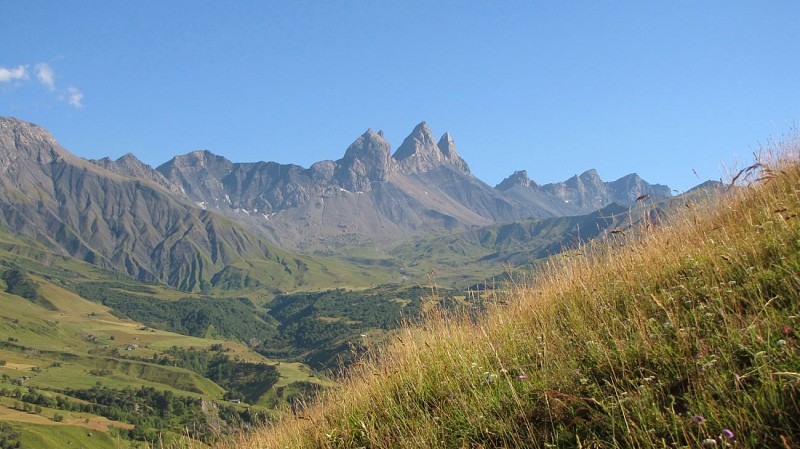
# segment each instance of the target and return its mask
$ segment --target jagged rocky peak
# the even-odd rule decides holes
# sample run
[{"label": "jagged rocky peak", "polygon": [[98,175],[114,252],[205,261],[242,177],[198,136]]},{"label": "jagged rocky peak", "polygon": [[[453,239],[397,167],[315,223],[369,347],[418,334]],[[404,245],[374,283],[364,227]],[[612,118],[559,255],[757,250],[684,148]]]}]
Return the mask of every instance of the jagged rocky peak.
[{"label": "jagged rocky peak", "polygon": [[174,158],[173,160],[194,165],[200,167],[213,164],[218,165],[228,165],[231,163],[225,157],[217,155],[208,150],[195,150],[185,155]]},{"label": "jagged rocky peak", "polygon": [[8,117],[0,117],[0,166],[5,170],[11,162],[16,160],[21,156],[29,157],[34,161],[40,163],[46,163],[63,157],[63,152],[54,137],[46,130],[34,124]]},{"label": "jagged rocky peak", "polygon": [[203,172],[209,172],[220,175],[224,173],[229,173],[233,168],[233,163],[222,156],[217,155],[207,150],[196,150],[181,156],[177,156],[156,168],[157,171],[173,182],[180,183],[176,175],[192,177]]},{"label": "jagged rocky peak", "polygon": [[388,159],[390,151],[390,144],[384,139],[382,131],[376,133],[373,129],[369,128],[348,147],[342,160],[369,159],[377,159],[379,160]]},{"label": "jagged rocky peak", "polygon": [[438,153],[434,136],[425,121],[423,121],[415,127],[411,133],[398,148],[393,157],[398,161],[402,161],[411,157],[420,157],[420,155],[437,154]]},{"label": "jagged rocky peak", "polygon": [[437,144],[434,136],[427,124],[423,121],[415,127],[411,134],[406,138],[392,157],[399,162],[401,170],[407,173],[425,172],[444,164],[448,164],[464,172],[470,172],[467,164],[457,153],[454,141],[449,133],[445,133]]},{"label": "jagged rocky peak", "polygon": [[185,190],[180,186],[170,181],[160,173],[147,164],[143,162],[132,153],[128,153],[115,160],[105,157],[98,160],[89,160],[94,164],[110,171],[127,176],[148,179],[158,184],[169,191],[177,195],[185,196]]},{"label": "jagged rocky peak", "polygon": [[114,163],[118,166],[123,167],[128,169],[133,172],[140,172],[143,170],[152,170],[152,167],[138,159],[133,153],[128,153],[118,158]]},{"label": "jagged rocky peak", "polygon": [[445,132],[439,141],[438,145],[437,145],[444,157],[444,160],[464,172],[469,173],[470,170],[466,162],[458,155],[454,140],[449,132]]},{"label": "jagged rocky peak", "polygon": [[598,181],[602,182],[602,180],[599,174],[596,169],[589,169],[584,172],[580,175],[579,176],[580,179],[585,180]]},{"label": "jagged rocky peak", "polygon": [[597,170],[590,168],[591,169],[584,171],[586,172],[581,173],[580,178],[583,179],[600,179],[600,173],[597,173]]},{"label": "jagged rocky peak", "polygon": [[10,137],[12,136],[19,145],[41,142],[53,146],[58,146],[57,142],[50,132],[37,125],[10,117],[0,117],[0,131],[3,136]]},{"label": "jagged rocky peak", "polygon": [[445,157],[452,157],[453,155],[457,155],[456,147],[451,135],[449,131],[444,133],[444,134],[439,141],[437,146]]},{"label": "jagged rocky peak", "polygon": [[668,186],[657,184],[649,184],[636,173],[632,173],[618,179],[610,183],[609,186],[616,195],[635,199],[637,197],[645,194],[650,195],[655,198],[665,198],[670,197],[672,192]]},{"label": "jagged rocky peak", "polygon": [[571,188],[576,188],[580,186],[600,186],[604,184],[604,183],[596,169],[590,169],[585,171],[579,175],[575,175],[562,183]]},{"label": "jagged rocky peak", "polygon": [[506,178],[498,184],[495,188],[502,191],[506,191],[516,186],[527,188],[532,187],[537,187],[537,184],[529,178],[526,170],[518,170],[511,175]]},{"label": "jagged rocky peak", "polygon": [[140,161],[136,156],[131,153],[128,153],[114,160],[109,157],[105,157],[95,160],[89,160],[89,162],[114,172],[131,176],[139,176],[143,170],[152,170],[152,167]]},{"label": "jagged rocky peak", "polygon": [[116,162],[121,163],[126,163],[145,164],[142,162],[136,157],[133,153],[129,152],[122,156],[117,159]]},{"label": "jagged rocky peak", "polygon": [[382,181],[395,169],[396,165],[390,155],[391,146],[383,137],[381,133],[377,133],[370,129],[360,136],[348,147],[343,158],[337,161],[336,177],[341,186],[347,190],[356,191],[368,190],[371,182]]}]

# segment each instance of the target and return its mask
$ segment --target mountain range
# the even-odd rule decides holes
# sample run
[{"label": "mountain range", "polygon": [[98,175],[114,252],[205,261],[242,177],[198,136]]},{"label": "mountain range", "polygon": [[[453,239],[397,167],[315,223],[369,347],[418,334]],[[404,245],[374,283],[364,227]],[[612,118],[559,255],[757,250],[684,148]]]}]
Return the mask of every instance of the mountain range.
[{"label": "mountain range", "polygon": [[130,154],[113,161],[109,158],[87,161],[68,152],[43,128],[12,118],[0,118],[0,225],[61,255],[73,257],[144,280],[162,282],[187,291],[202,291],[225,285],[244,287],[262,285],[282,289],[298,288],[313,278],[334,286],[346,277],[331,266],[351,272],[348,268],[293,253],[334,253],[354,247],[392,247],[412,237],[443,234],[534,219],[586,215],[614,203],[626,207],[643,198],[658,200],[671,197],[669,187],[647,183],[635,174],[605,183],[593,169],[559,183],[538,185],[519,170],[493,188],[474,176],[458,153],[450,132],[437,140],[425,122],[419,123],[393,154],[381,131],[367,130],[348,147],[340,159],[321,161],[308,167],[270,162],[235,163],[208,151],[195,151],[174,158],[154,169]]},{"label": "mountain range", "polygon": [[578,215],[591,212],[614,202],[630,206],[638,196],[649,195],[655,199],[670,197],[670,190],[666,186],[649,184],[634,173],[611,183],[603,182],[595,170],[589,170],[564,182],[539,186],[528,178],[525,171],[518,171],[493,188],[471,174],[468,164],[459,156],[452,136],[447,132],[438,140],[423,121],[411,133],[394,153],[380,131],[367,130],[348,147],[341,159],[317,162],[307,169],[296,165],[271,162],[235,163],[208,151],[196,151],[174,158],[153,170],[129,154],[115,161],[105,159],[93,162],[117,173],[150,179],[177,195],[184,196],[202,208],[218,211],[259,231],[272,242],[284,248],[298,250],[329,245],[348,236],[374,243],[399,239],[424,232],[461,229],[526,219]]}]

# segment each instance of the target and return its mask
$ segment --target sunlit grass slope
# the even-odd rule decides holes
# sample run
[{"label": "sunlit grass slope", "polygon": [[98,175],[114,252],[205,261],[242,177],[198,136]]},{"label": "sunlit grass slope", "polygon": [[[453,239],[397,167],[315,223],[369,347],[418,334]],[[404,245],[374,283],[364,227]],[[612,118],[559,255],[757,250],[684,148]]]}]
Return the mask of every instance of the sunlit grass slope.
[{"label": "sunlit grass slope", "polygon": [[489,447],[800,447],[800,301],[800,167],[796,143],[780,150],[781,160],[742,173],[736,180],[738,185],[709,205],[689,204],[670,225],[614,235],[614,239],[552,259],[546,268],[533,274],[530,283],[517,287],[483,319],[472,322],[452,316],[433,317],[424,324],[405,328],[389,347],[375,348],[363,362],[355,366],[340,388],[323,397],[319,403],[274,426],[249,433],[223,447],[247,448],[320,447],[328,448]]}]

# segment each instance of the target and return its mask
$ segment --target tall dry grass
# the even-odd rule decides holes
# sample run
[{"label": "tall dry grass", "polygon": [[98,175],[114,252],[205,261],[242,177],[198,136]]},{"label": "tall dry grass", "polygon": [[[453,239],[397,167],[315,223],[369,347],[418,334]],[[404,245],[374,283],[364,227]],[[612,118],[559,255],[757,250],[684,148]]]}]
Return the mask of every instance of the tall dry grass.
[{"label": "tall dry grass", "polygon": [[442,312],[423,323],[403,328],[392,344],[371,348],[364,360],[354,366],[341,385],[298,414],[219,444],[221,448],[396,448],[571,447],[594,448],[631,447],[800,447],[800,301],[800,169],[797,142],[779,147],[759,165],[739,174],[736,185],[710,203],[686,203],[665,226],[645,226],[551,259],[546,266],[507,293],[507,298],[478,320]]}]

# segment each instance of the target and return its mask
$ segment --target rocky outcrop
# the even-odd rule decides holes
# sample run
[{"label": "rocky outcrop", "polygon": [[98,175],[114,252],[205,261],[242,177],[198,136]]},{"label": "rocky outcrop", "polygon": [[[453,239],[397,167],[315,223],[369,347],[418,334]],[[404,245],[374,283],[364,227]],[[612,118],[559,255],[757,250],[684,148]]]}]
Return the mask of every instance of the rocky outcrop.
[{"label": "rocky outcrop", "polygon": [[513,172],[513,174],[506,178],[498,184],[495,188],[501,191],[507,191],[511,189],[516,186],[524,188],[537,187],[537,185],[529,178],[526,170],[521,170]]},{"label": "rocky outcrop", "polygon": [[456,169],[465,173],[470,173],[470,170],[467,164],[457,153],[455,143],[449,132],[445,132],[439,141],[437,145],[443,156],[443,160],[447,163],[451,165]]},{"label": "rocky outcrop", "polygon": [[181,186],[171,182],[149,165],[144,163],[131,153],[128,153],[115,160],[105,157],[98,160],[88,160],[92,163],[110,171],[126,176],[150,180],[174,194],[186,197],[186,193]]},{"label": "rocky outcrop", "polygon": [[396,170],[396,162],[391,158],[390,153],[391,146],[383,137],[382,133],[376,133],[371,129],[369,129],[348,147],[343,158],[337,161],[335,179],[342,188],[351,191],[362,191],[369,190],[373,182],[385,181],[390,173]]},{"label": "rocky outcrop", "polygon": [[457,153],[454,142],[449,133],[445,133],[437,144],[434,136],[426,122],[422,122],[414,128],[412,132],[402,143],[393,156],[398,163],[401,170],[405,173],[423,173],[447,165],[465,173],[469,173],[469,169],[466,163]]}]

